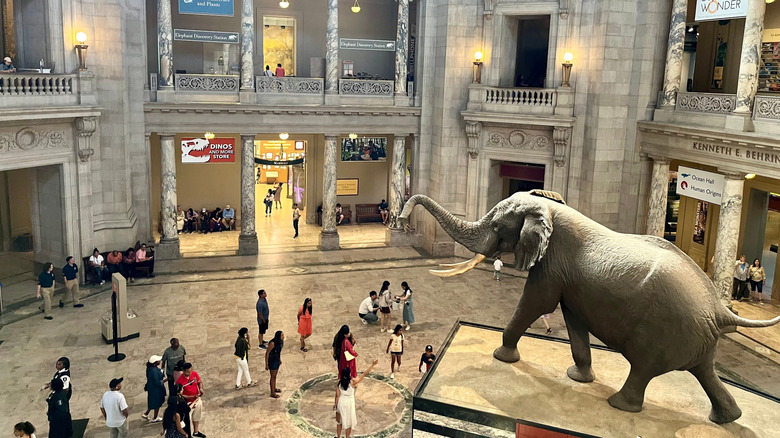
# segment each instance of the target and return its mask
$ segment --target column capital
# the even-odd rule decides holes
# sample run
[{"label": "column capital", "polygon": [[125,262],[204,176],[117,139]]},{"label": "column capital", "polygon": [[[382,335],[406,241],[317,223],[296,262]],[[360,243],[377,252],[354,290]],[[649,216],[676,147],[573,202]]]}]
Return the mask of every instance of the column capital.
[{"label": "column capital", "polygon": [[733,180],[744,180],[747,173],[743,172],[728,170],[719,168],[718,173],[722,174],[726,179]]},{"label": "column capital", "polygon": [[661,164],[670,164],[671,160],[671,159],[665,156],[661,155],[652,154],[644,153],[645,154],[640,154],[640,156],[644,155],[645,159],[647,159],[651,160],[655,163]]},{"label": "column capital", "polygon": [[325,133],[327,134],[324,134],[325,139],[328,140],[328,139],[337,140],[338,138],[341,134]]},{"label": "column capital", "polygon": [[240,134],[241,139],[248,138],[255,139],[257,135],[258,134],[242,134],[244,133]]}]

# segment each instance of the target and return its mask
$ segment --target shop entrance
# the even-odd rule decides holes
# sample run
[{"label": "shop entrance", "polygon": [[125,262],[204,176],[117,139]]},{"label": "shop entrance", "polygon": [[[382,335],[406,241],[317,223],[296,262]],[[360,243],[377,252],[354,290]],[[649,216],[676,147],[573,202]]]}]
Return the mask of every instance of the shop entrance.
[{"label": "shop entrance", "polygon": [[502,199],[505,199],[518,192],[524,192],[536,189],[544,189],[545,166],[536,164],[523,163],[501,162],[499,169],[499,173],[502,183]]}]

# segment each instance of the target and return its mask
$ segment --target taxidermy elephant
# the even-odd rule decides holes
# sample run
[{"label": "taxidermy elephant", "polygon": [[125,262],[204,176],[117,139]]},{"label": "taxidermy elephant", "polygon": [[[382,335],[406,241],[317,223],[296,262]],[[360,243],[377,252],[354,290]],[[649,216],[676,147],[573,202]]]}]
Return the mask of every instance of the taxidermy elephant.
[{"label": "taxidermy elephant", "polygon": [[631,412],[641,412],[646,387],[652,378],[674,370],[689,371],[699,382],[711,401],[710,420],[717,423],[732,422],[741,416],[741,410],[714,372],[714,356],[721,329],[728,326],[767,327],[780,322],[780,317],[767,321],[754,321],[738,317],[721,304],[712,282],[690,258],[670,242],[655,236],[621,234],[606,228],[566,205],[556,192],[533,191],[516,194],[500,202],[476,223],[456,218],[428,197],[418,194],[408,200],[399,218],[402,223],[406,222],[415,205],[422,204],[454,240],[477,254],[467,262],[447,266],[448,270],[431,272],[443,276],[452,276],[468,271],[486,258],[505,252],[514,252],[516,269],[529,271],[521,300],[503,334],[503,345],[494,351],[494,357],[507,363],[520,360],[517,343],[528,327],[542,315],[553,311],[560,302],[570,340],[574,365],[567,370],[568,377],[579,382],[591,382],[595,379],[591,368],[590,333],[624,356],[632,367],[622,388],[608,400],[612,407]]}]

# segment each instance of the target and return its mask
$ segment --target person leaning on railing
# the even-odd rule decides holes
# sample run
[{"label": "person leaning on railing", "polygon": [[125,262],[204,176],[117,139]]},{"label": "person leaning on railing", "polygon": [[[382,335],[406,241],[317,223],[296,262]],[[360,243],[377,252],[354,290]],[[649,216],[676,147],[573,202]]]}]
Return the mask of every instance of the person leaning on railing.
[{"label": "person leaning on railing", "polygon": [[2,64],[0,64],[0,73],[13,73],[17,72],[15,67],[12,63],[12,61],[10,57],[5,57]]}]

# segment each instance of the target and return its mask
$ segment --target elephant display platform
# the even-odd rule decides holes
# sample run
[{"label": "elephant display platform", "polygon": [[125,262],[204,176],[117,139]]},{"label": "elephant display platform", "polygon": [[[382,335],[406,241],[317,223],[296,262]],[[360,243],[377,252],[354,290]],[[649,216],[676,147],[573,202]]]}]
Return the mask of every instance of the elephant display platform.
[{"label": "elephant display platform", "polygon": [[[454,240],[476,254],[470,261],[444,266],[448,269],[431,272],[444,277],[465,273],[489,257],[495,257],[503,253],[514,253],[516,269],[529,272],[516,309],[503,333],[501,344],[492,354],[498,360],[514,364],[522,358],[517,346],[526,329],[543,314],[551,313],[560,304],[571,344],[573,363],[565,374],[574,381],[586,383],[595,381],[590,344],[590,333],[624,356],[632,366],[622,387],[607,399],[611,406],[629,412],[642,412],[646,388],[654,378],[675,370],[688,371],[697,379],[711,401],[710,420],[716,423],[727,423],[737,420],[742,413],[734,398],[726,389],[714,371],[714,356],[721,330],[730,326],[766,327],[780,323],[780,316],[768,321],[753,321],[737,316],[723,305],[712,282],[693,260],[671,243],[659,237],[616,233],[567,206],[558,193],[534,190],[515,194],[500,202],[478,221],[470,222],[457,218],[426,196],[414,195],[407,202],[397,221],[405,225],[415,205],[423,205]],[[511,293],[517,291],[508,280],[500,285]]]},{"label": "elephant display platform", "polygon": [[[524,336],[518,344],[524,360],[507,365],[492,356],[494,346],[501,341],[501,330],[459,321],[441,349],[435,367],[423,378],[414,395],[414,437],[420,431],[433,434],[424,436],[458,436],[454,431],[468,431],[478,436],[495,437],[515,437],[518,422],[522,432],[516,436],[559,436],[547,434],[550,429],[567,436],[628,437],[653,438],[657,437],[706,438],[746,437],[763,438],[776,437],[780,426],[780,403],[728,384],[724,387],[743,409],[744,415],[736,422],[718,425],[707,420],[709,402],[696,379],[687,372],[671,372],[652,380],[647,389],[643,412],[631,413],[611,408],[604,400],[620,388],[629,372],[629,364],[620,354],[595,348],[592,354],[593,366],[598,372],[595,382],[584,384],[566,378],[566,369],[571,364],[570,346],[565,342],[545,339],[541,336]],[[547,429],[543,433],[533,428]]]}]

